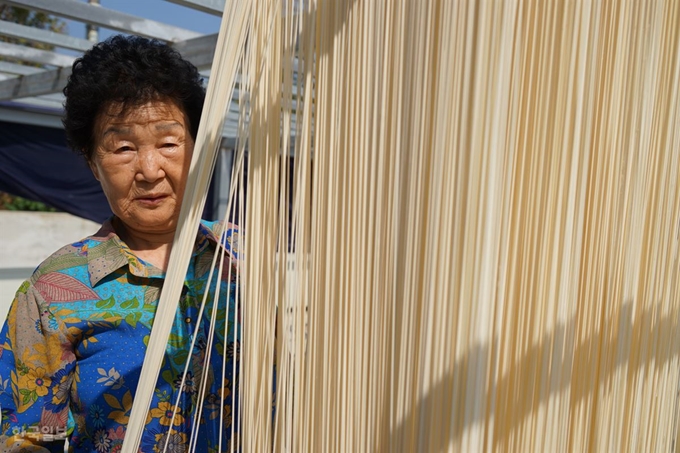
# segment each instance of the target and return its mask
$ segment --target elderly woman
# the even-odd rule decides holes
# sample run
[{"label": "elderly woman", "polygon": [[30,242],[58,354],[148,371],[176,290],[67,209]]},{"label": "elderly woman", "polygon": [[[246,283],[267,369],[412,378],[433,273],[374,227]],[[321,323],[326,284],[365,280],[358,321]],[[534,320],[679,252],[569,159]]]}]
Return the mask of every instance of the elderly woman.
[{"label": "elderly woman", "polygon": [[[2,417],[1,449],[12,450],[39,445],[48,451],[63,451],[63,440],[69,436],[72,450],[106,452],[119,450],[124,436],[170,254],[205,93],[197,69],[165,44],[137,37],[116,36],[97,45],[76,61],[64,92],[66,96],[64,125],[70,145],[84,156],[103,189],[114,215],[95,235],[66,246],[45,260],[19,289],[1,334],[0,382]],[[228,444],[231,431],[232,373],[238,349],[230,325],[225,342],[223,325],[217,325],[214,351],[207,346],[210,309],[198,320],[199,307],[206,290],[211,301],[216,288],[216,277],[208,287],[211,259],[227,233],[219,231],[219,223],[202,223],[198,230],[192,256],[161,373],[146,421],[141,451],[160,451],[168,440],[170,451],[185,451],[192,433],[200,427],[196,451],[217,451],[221,405],[223,401],[224,449]],[[234,283],[222,281],[219,320],[234,319]],[[193,419],[198,407],[197,389],[207,372],[207,389],[200,419],[196,425]],[[182,386],[182,373],[188,360],[190,372]],[[180,405],[173,418],[173,406],[179,397]],[[189,350],[193,336],[196,340],[194,350]],[[221,373],[226,360],[226,376]],[[211,351],[209,364],[204,361]]]}]

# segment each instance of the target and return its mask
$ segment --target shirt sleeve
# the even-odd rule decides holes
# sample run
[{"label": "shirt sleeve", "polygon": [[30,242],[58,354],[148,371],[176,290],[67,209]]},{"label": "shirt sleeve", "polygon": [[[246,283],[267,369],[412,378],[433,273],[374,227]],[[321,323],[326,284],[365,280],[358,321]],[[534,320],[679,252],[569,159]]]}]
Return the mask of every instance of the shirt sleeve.
[{"label": "shirt sleeve", "polygon": [[75,357],[72,344],[67,337],[67,332],[50,311],[49,305],[34,286],[26,281],[18,291],[13,301],[6,321],[0,333],[0,402],[2,417],[0,432],[0,451],[16,451],[24,448],[28,451],[63,451],[68,421],[70,392],[74,373]]}]

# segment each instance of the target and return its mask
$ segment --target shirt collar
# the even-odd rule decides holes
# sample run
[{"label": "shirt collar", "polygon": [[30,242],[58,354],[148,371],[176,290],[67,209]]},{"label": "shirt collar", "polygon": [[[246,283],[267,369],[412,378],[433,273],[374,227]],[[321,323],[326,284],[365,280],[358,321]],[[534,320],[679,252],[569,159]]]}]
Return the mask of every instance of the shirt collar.
[{"label": "shirt collar", "polygon": [[[93,287],[104,278],[123,267],[127,266],[130,273],[138,277],[153,278],[164,278],[164,272],[152,265],[138,259],[116,233],[112,222],[113,218],[109,218],[102,226],[99,231],[86,240],[86,250],[90,283]],[[208,226],[201,224],[198,230],[195,246],[196,252],[208,246],[208,243],[218,243],[217,239],[220,235],[219,228],[213,228],[213,225]]]}]

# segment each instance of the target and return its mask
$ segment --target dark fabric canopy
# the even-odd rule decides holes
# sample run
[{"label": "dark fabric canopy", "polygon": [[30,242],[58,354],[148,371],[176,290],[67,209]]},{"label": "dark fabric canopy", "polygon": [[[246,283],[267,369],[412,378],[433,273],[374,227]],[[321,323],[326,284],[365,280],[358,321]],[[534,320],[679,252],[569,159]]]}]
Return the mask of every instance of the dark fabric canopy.
[{"label": "dark fabric canopy", "polygon": [[[0,190],[15,195],[35,201],[40,201],[68,213],[100,223],[112,215],[110,208],[99,183],[95,178],[83,158],[74,153],[67,145],[64,131],[60,129],[4,122],[0,121]],[[212,220],[212,190],[210,190],[203,217]]]},{"label": "dark fabric canopy", "polygon": [[67,146],[64,131],[60,129],[12,123],[0,122],[0,190],[35,201],[41,201],[62,211],[101,223],[111,215],[111,210],[98,182],[95,178],[82,157],[78,156]]}]

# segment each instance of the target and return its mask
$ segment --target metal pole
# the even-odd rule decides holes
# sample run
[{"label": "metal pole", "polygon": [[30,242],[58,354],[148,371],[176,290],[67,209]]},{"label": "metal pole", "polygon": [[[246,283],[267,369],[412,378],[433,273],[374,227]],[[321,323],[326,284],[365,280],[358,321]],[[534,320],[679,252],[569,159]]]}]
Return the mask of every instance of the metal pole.
[{"label": "metal pole", "polygon": [[[95,43],[99,41],[98,31],[99,27],[95,25],[90,24],[86,24],[86,38],[91,42]],[[100,6],[100,0],[88,0],[89,4]]]}]

